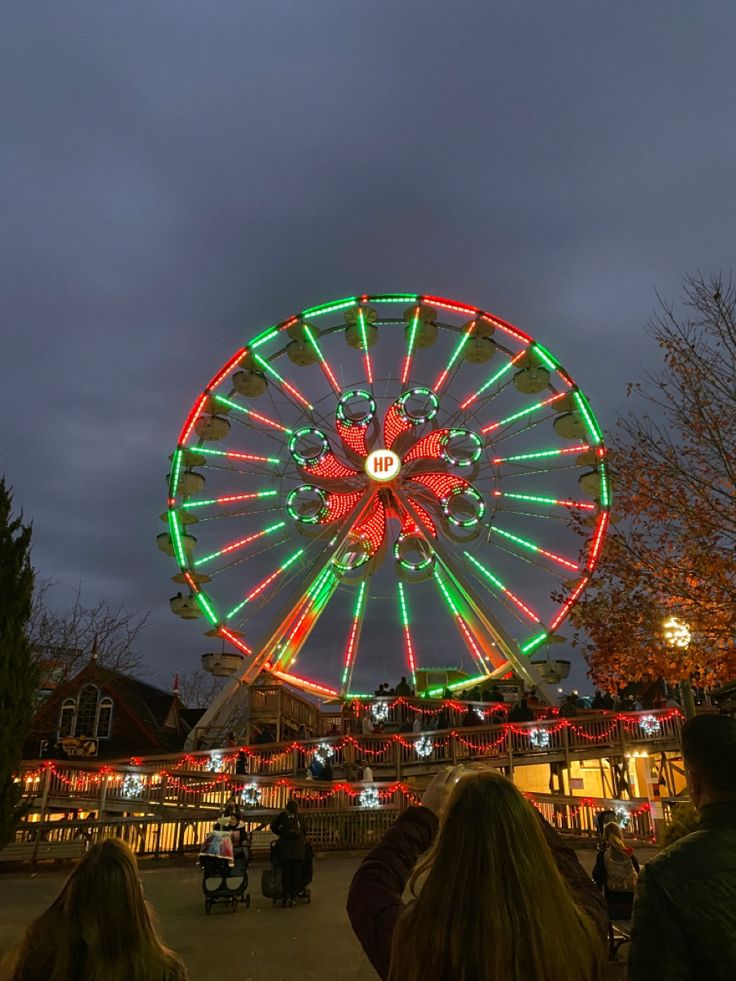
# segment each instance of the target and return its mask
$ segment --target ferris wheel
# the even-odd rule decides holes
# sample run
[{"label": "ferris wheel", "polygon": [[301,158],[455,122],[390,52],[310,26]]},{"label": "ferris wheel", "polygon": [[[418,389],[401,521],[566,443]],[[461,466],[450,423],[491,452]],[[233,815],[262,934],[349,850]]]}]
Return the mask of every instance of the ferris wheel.
[{"label": "ferris wheel", "polygon": [[387,677],[407,676],[412,684],[420,670],[462,663],[470,685],[514,671],[532,685],[540,682],[530,657],[550,642],[584,589],[600,553],[609,518],[610,490],[602,432],[586,397],[552,353],[517,327],[474,306],[420,294],[356,295],[307,309],[252,337],[212,378],[189,411],[170,461],[167,524],[157,542],[178,564],[172,610],[185,619],[202,619],[223,650],[209,657],[246,683],[263,671],[324,697],[359,695]]}]

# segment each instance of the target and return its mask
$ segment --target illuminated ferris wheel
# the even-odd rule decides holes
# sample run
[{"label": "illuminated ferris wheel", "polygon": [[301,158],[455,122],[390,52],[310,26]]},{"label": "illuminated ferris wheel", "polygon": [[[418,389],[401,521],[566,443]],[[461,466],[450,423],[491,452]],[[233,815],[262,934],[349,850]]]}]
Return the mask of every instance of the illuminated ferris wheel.
[{"label": "illuminated ferris wheel", "polygon": [[[552,353],[517,327],[473,306],[415,293],[355,296],[309,308],[252,337],[213,377],[189,412],[172,455],[166,531],[159,536],[159,546],[176,560],[181,591],[170,601],[173,611],[186,619],[203,618],[223,649],[208,656],[214,667],[250,683],[263,670],[323,697],[358,694],[388,677],[415,677],[419,669],[462,663],[473,684],[514,670],[530,683],[540,682],[530,656],[549,642],[584,589],[601,549],[609,516],[610,494],[602,432],[585,396]],[[582,538],[571,526],[570,513],[578,513],[587,532]]]}]

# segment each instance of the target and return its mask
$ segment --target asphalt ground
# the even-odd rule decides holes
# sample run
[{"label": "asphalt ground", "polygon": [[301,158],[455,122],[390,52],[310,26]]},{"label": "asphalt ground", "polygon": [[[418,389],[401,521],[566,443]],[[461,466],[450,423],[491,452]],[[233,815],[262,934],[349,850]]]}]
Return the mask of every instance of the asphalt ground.
[{"label": "asphalt ground", "polygon": [[[376,976],[352,932],[345,911],[345,901],[351,877],[360,860],[360,855],[330,855],[316,858],[310,905],[301,902],[294,908],[282,909],[263,897],[259,887],[263,862],[254,862],[250,868],[251,907],[241,904],[234,914],[223,905],[215,906],[209,916],[205,914],[200,872],[193,859],[182,864],[142,862],[140,868],[146,896],[154,906],[164,940],[184,958],[192,981],[285,981],[291,977],[303,981],[375,981]],[[49,905],[67,876],[69,870],[46,868],[33,877],[27,872],[0,873],[0,952],[4,952],[22,933],[26,925]],[[584,848],[577,853],[585,868],[592,871],[594,852]],[[611,965],[607,978],[624,978],[624,965]],[[650,856],[640,853],[640,861]]]}]

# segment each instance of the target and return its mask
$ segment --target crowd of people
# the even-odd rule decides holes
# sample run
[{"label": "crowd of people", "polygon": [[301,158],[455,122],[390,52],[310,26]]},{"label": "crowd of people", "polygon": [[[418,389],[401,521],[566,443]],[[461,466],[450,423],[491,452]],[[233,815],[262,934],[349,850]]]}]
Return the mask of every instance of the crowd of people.
[{"label": "crowd of people", "polygon": [[[347,908],[353,930],[380,978],[390,981],[595,981],[603,976],[610,920],[632,917],[628,975],[631,981],[731,981],[736,975],[736,721],[726,716],[701,715],[682,726],[682,750],[688,792],[700,815],[697,829],[641,866],[615,821],[605,822],[592,879],[574,853],[509,779],[494,771],[449,767],[435,776],[419,804],[406,809],[359,866],[348,891]],[[119,838],[96,843],[72,872],[56,899],[32,924],[4,961],[6,976],[14,981],[182,981],[188,976],[183,962],[160,938],[144,895],[134,854]],[[305,821],[293,799],[271,824],[283,877],[283,906],[295,905],[307,845]],[[237,835],[243,818],[235,797],[229,799],[217,824]]]}]

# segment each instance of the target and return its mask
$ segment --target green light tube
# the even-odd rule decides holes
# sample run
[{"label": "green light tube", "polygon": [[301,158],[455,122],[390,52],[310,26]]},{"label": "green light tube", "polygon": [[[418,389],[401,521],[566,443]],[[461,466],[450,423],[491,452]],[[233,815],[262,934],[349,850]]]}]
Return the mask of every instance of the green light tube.
[{"label": "green light tube", "polygon": [[202,611],[213,626],[217,626],[219,622],[218,618],[212,606],[203,593],[197,591],[195,598]]},{"label": "green light tube", "polygon": [[544,643],[548,636],[547,632],[543,632],[537,635],[536,635],[520,648],[522,653],[527,654],[532,652]]},{"label": "green light tube", "polygon": [[532,542],[493,526],[490,530],[520,545],[528,550],[536,553],[539,551],[539,547],[533,544]]},{"label": "green light tube", "polygon": [[354,305],[357,301],[357,297],[353,296],[340,301],[327,303],[302,311],[300,318],[314,317],[324,315],[333,311],[337,311]]},{"label": "green light tube", "polygon": [[536,341],[530,345],[537,355],[547,368],[552,371],[556,371],[560,366],[548,350]]},{"label": "green light tube", "polygon": [[275,377],[282,387],[292,394],[303,404],[311,410],[315,407],[292,385],[287,381],[264,359],[259,355],[254,355],[254,360],[266,371]]},{"label": "green light tube", "polygon": [[272,327],[265,330],[252,341],[248,345],[251,350],[256,349],[270,340],[279,333],[279,328],[275,327]]},{"label": "green light tube", "polygon": [[592,412],[585,396],[577,389],[573,394],[574,399],[583,417],[587,429],[593,443],[600,444],[603,439],[602,433]]},{"label": "green light tube", "polygon": [[[467,687],[481,682],[488,681],[488,676],[486,673],[463,680],[463,681],[453,683],[447,686],[448,689],[452,691],[462,687]],[[430,690],[426,692],[426,697],[434,697],[443,693],[445,687],[438,687]]]},{"label": "green light tube", "polygon": [[558,456],[570,453],[574,451],[583,453],[585,449],[584,445],[579,447],[561,449],[557,448],[499,458],[494,458],[494,462],[510,462],[522,460],[535,459],[547,457]]},{"label": "green light tube", "polygon": [[[228,503],[221,498],[215,498],[202,501],[190,502],[185,502],[180,506],[188,510],[199,507],[222,503]],[[264,490],[266,491],[253,492],[253,499],[275,496],[278,494],[278,490]]]},{"label": "green light tube", "polygon": [[170,481],[170,497],[176,497],[178,485],[180,475],[183,452],[181,448],[177,448],[174,455]]},{"label": "green light tube", "polygon": [[[237,460],[239,457],[231,457],[228,451],[219,450],[207,447],[198,446],[192,451],[206,455],[222,456]],[[280,462],[278,458],[265,457],[251,462],[266,462],[274,464],[278,464]]]},{"label": "green light tube", "polygon": [[460,408],[463,409],[478,397],[497,381],[516,364],[513,358],[501,368],[489,379],[472,395],[461,404]]},{"label": "green light tube", "polygon": [[[259,419],[263,418],[257,413],[253,412],[247,408],[236,403],[224,396],[213,393],[211,397],[220,403],[246,415]],[[287,434],[291,434],[292,430],[279,424],[275,424],[269,419],[270,424],[274,425]]]},{"label": "green light tube", "polygon": [[368,302],[385,303],[415,303],[420,297],[416,294],[386,294],[384,295],[375,295],[368,297]]},{"label": "green light tube", "polygon": [[[234,549],[233,545],[228,545],[217,551],[204,556],[198,559],[194,562],[195,568]],[[285,526],[287,522],[281,521],[266,528],[252,537],[252,541],[258,538],[269,534]]]},{"label": "green light tube", "polygon": [[598,467],[600,475],[601,497],[601,504],[603,508],[609,508],[611,503],[610,482],[607,473],[606,465],[602,460],[598,462]]},{"label": "green light tube", "polygon": [[[274,580],[268,577],[257,587],[240,603],[225,616],[228,621],[240,611],[251,599],[260,594],[260,591],[264,588],[268,581]],[[276,571],[272,576],[274,578],[282,573],[298,560],[300,556],[304,553],[304,548],[300,548],[287,559]]]},{"label": "green light tube", "polygon": [[168,515],[171,536],[176,558],[179,565],[182,568],[188,565],[187,557],[181,541],[181,531],[177,514],[174,510],[170,509]]},{"label": "green light tube", "polygon": [[503,583],[474,557],[469,552],[464,551],[465,556],[478,568],[480,572],[496,586],[500,590],[505,591],[506,588]]}]

